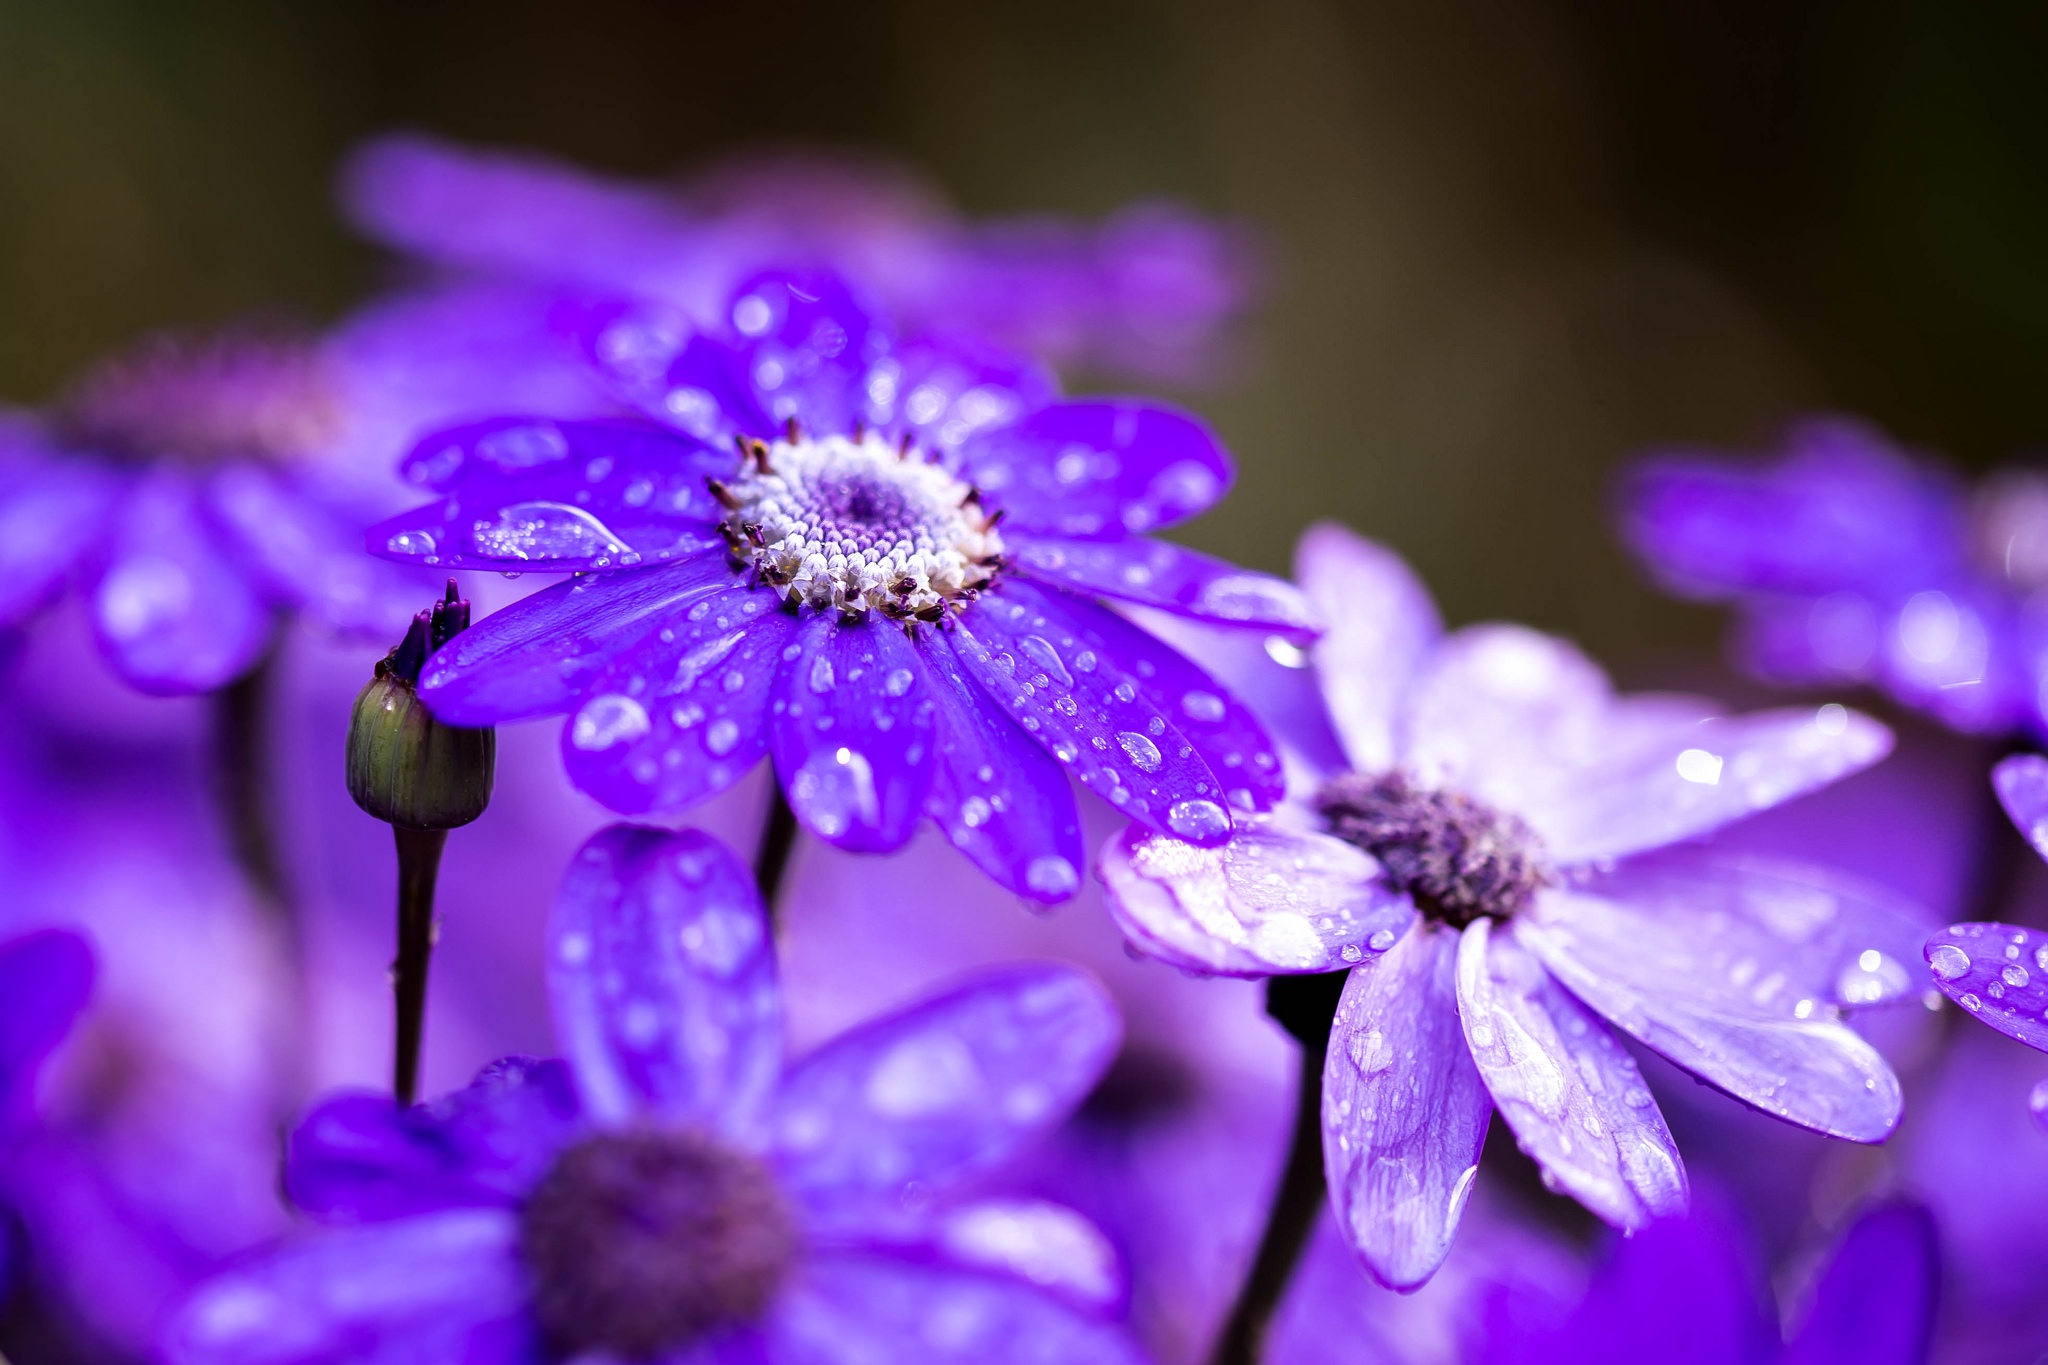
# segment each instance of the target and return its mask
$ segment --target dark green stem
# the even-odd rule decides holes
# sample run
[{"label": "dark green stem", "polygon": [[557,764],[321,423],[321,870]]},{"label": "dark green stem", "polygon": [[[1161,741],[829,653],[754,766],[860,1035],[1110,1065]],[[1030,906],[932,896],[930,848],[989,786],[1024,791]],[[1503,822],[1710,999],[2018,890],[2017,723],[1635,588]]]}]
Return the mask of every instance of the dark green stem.
[{"label": "dark green stem", "polygon": [[417,1095],[430,957],[435,936],[434,899],[438,870],[447,838],[446,830],[422,831],[393,826],[398,856],[398,947],[393,969],[395,1020],[393,1091],[399,1104],[412,1105]]},{"label": "dark green stem", "polygon": [[771,774],[769,804],[756,852],[754,867],[755,879],[772,924],[777,917],[779,899],[796,841],[799,825],[780,785]]}]

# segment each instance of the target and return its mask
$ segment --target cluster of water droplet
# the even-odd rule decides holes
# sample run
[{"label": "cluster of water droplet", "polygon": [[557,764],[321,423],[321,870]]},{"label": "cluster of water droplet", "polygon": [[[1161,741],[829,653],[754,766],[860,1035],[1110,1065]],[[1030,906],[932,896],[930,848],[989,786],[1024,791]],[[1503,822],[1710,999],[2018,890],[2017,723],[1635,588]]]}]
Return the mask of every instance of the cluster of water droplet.
[{"label": "cluster of water droplet", "polygon": [[877,610],[893,619],[940,620],[949,602],[970,599],[991,582],[1002,553],[1002,542],[975,489],[941,465],[871,434],[810,439],[792,433],[790,439],[750,444],[739,475],[712,487],[730,513],[721,526],[730,547],[789,601],[858,616]]}]

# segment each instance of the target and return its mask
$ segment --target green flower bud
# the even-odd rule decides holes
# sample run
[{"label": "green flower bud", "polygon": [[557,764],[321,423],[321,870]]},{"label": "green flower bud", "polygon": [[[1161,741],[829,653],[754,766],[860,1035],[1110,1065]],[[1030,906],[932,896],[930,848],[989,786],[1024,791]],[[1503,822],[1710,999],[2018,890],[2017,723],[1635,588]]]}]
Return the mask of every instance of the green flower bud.
[{"label": "green flower bud", "polygon": [[417,678],[428,656],[469,625],[469,603],[458,599],[455,581],[450,579],[445,600],[416,616],[404,641],[376,666],[375,675],[355,699],[347,743],[346,779],[352,797],[365,812],[397,827],[418,830],[444,830],[473,822],[488,805],[494,781],[495,731],[446,725],[436,720],[416,694]]}]

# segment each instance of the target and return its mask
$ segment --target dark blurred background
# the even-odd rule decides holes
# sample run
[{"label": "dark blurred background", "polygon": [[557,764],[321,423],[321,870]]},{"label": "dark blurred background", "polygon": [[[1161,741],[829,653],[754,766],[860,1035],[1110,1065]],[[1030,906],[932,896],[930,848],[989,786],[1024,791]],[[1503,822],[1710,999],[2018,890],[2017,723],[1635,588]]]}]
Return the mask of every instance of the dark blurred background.
[{"label": "dark blurred background", "polygon": [[1226,386],[1182,396],[1218,422],[1246,470],[1238,494],[1188,538],[1259,567],[1281,569],[1300,525],[1333,514],[1394,543],[1420,563],[1453,619],[1513,616],[1574,634],[1629,670],[1712,640],[1714,617],[1650,594],[1616,550],[1605,512],[1614,463],[1647,443],[1762,441],[1785,415],[1819,405],[1855,410],[1976,467],[2024,449],[2048,428],[2040,381],[2048,338],[2048,126],[2040,112],[2048,7],[1987,4],[1566,0],[1343,5],[1329,0],[1082,0],[704,5],[613,0],[264,5],[243,0],[0,0],[0,398],[33,403],[85,359],[140,329],[267,307],[323,318],[376,284],[381,266],[330,211],[330,172],[345,147],[371,131],[409,125],[472,141],[530,145],[623,173],[665,173],[765,143],[877,148],[923,165],[971,212],[1104,212],[1131,198],[1165,196],[1252,221],[1268,238],[1277,278],[1250,364]]}]

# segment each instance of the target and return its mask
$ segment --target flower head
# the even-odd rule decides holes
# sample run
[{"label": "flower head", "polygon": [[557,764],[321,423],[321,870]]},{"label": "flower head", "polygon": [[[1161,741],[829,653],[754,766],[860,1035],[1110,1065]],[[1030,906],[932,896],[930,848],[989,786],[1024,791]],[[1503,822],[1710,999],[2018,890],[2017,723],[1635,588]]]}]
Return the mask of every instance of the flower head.
[{"label": "flower head", "polygon": [[1132,817],[1205,845],[1227,838],[1233,817],[1279,795],[1280,767],[1258,724],[1201,670],[1097,601],[1105,596],[1202,619],[1307,634],[1315,615],[1293,587],[1144,535],[1203,510],[1224,492],[1232,471],[1217,441],[1190,416],[1135,400],[1062,402],[1032,366],[890,335],[835,281],[773,276],[750,282],[731,301],[725,338],[665,333],[633,309],[606,316],[590,343],[598,364],[653,421],[499,418],[426,439],[407,464],[442,500],[375,528],[372,549],[432,565],[583,573],[485,619],[428,662],[420,692],[443,720],[474,726],[569,710],[562,751],[574,782],[615,810],[632,813],[689,805],[724,790],[767,753],[800,820],[822,839],[861,852],[899,848],[925,812],[990,876],[1023,896],[1058,901],[1076,889],[1083,855],[1066,771]]},{"label": "flower head", "polygon": [[1495,1106],[1554,1183],[1608,1221],[1632,1229],[1684,1207],[1687,1183],[1674,1143],[1616,1027],[1754,1107],[1829,1135],[1880,1141],[1899,1119],[1900,1088],[1881,1057],[1837,1019],[1841,1007],[1905,996],[1913,985],[1900,963],[1914,932],[1881,895],[1786,866],[1661,851],[1874,763],[1891,745],[1883,726],[1836,705],[1727,717],[1709,702],[1678,696],[1615,697],[1599,669],[1566,644],[1519,627],[1492,624],[1444,634],[1425,591],[1393,554],[1328,525],[1309,532],[1299,554],[1300,579],[1329,622],[1311,657],[1328,711],[1273,723],[1293,741],[1288,799],[1211,849],[1137,826],[1111,840],[1100,864],[1115,915],[1136,948],[1191,970],[1245,976],[1349,970],[1322,1075],[1325,1151],[1333,1200],[1353,1245],[1382,1282],[1406,1288],[1426,1281],[1448,1250]]},{"label": "flower head", "polygon": [[[337,1097],[315,1111],[293,1137],[286,1183],[299,1207],[331,1226],[246,1261],[199,1290],[172,1325],[164,1346],[173,1362],[335,1362],[373,1358],[401,1341],[474,1362],[601,1356],[623,1360],[741,1358],[793,1365],[819,1359],[1000,1360],[1027,1346],[1042,1360],[1133,1362],[1136,1350],[1094,1310],[1029,1282],[1035,1235],[1072,1237],[1071,1221],[1017,1219],[1012,1206],[948,1202],[947,1194],[1061,1121],[1104,1071],[1120,1040],[1116,1012],[1099,986],[1074,969],[1048,966],[1001,970],[845,1035],[790,1066],[781,1057],[781,1016],[768,923],[749,877],[719,845],[702,835],[614,825],[591,840],[566,877],[551,928],[550,988],[567,1063],[508,1059],[436,1105],[406,1110],[376,1096]],[[1004,1218],[1010,1235],[975,1250],[957,1215],[975,1209]]]}]

